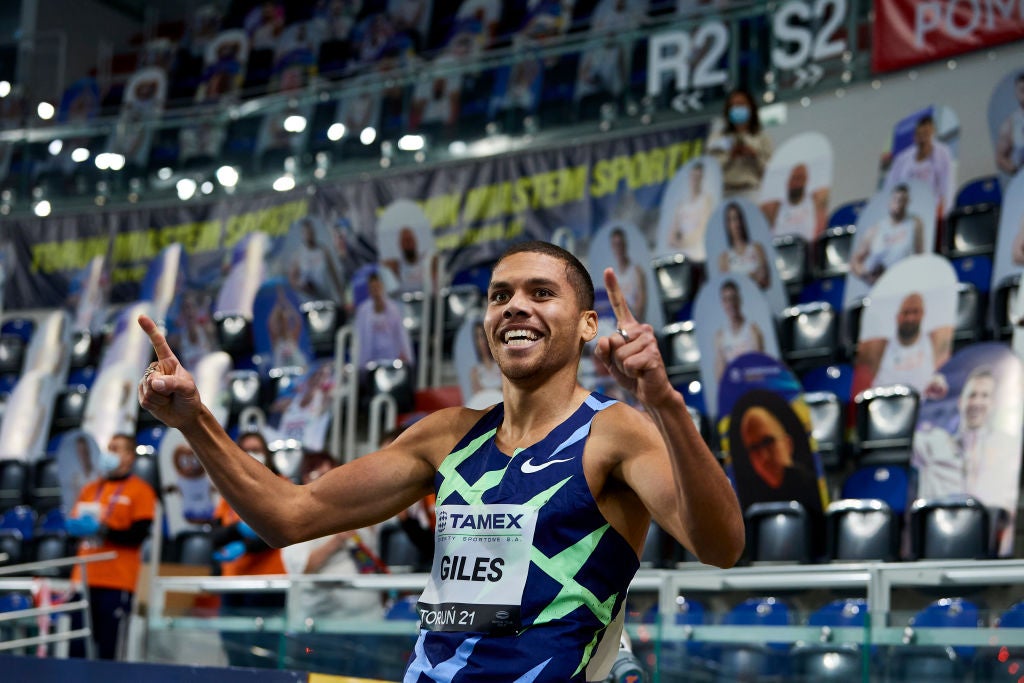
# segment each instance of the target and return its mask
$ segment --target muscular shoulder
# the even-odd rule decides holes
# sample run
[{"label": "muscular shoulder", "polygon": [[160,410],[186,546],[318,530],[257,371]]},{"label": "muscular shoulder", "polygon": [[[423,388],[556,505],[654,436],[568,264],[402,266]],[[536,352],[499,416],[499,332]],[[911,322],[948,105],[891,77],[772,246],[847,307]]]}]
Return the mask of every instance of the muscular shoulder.
[{"label": "muscular shoulder", "polygon": [[625,403],[616,403],[596,416],[591,431],[590,449],[609,467],[614,467],[627,458],[657,448],[664,448],[657,429],[649,417]]},{"label": "muscular shoulder", "polygon": [[439,410],[423,418],[412,425],[395,440],[392,447],[404,449],[431,463],[436,467],[470,429],[486,414],[487,410],[478,410],[462,407],[453,407]]}]

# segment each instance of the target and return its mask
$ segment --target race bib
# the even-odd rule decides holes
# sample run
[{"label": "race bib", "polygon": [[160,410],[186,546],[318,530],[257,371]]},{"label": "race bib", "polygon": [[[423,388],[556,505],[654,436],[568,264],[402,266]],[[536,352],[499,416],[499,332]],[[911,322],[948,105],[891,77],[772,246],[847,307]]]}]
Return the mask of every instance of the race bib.
[{"label": "race bib", "polygon": [[417,606],[422,628],[434,631],[469,631],[499,634],[518,632],[521,622],[521,603],[529,567],[538,510],[520,505],[505,505],[484,506],[444,505],[437,507],[436,546],[431,578]]}]

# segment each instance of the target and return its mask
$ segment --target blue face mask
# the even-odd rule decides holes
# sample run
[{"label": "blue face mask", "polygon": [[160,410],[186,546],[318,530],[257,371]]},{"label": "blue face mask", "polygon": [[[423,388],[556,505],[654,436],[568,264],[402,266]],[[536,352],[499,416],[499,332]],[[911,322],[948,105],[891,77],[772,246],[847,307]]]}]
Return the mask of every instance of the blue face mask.
[{"label": "blue face mask", "polygon": [[735,125],[740,125],[748,123],[750,120],[751,113],[749,107],[745,105],[737,105],[729,108],[728,117],[730,122]]},{"label": "blue face mask", "polygon": [[100,454],[99,467],[104,474],[109,476],[119,468],[121,464],[121,458],[115,453],[109,451],[105,451]]}]

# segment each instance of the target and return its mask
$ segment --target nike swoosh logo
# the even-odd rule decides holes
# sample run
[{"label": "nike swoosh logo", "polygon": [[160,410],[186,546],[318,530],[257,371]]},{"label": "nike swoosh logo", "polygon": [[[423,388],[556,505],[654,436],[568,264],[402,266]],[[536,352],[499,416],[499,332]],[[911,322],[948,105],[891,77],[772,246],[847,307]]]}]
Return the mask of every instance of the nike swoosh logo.
[{"label": "nike swoosh logo", "polygon": [[522,473],[531,474],[537,472],[557,463],[569,462],[571,458],[567,459],[562,459],[550,460],[539,465],[534,465],[531,460],[524,462],[521,467]]}]

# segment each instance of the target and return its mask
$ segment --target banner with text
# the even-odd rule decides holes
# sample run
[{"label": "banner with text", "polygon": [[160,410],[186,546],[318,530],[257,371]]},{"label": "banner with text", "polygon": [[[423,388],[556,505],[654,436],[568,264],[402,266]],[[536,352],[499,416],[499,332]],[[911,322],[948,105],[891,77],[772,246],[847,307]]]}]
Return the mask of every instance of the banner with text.
[{"label": "banner with text", "polygon": [[972,0],[967,2],[960,0],[875,0],[874,7],[872,69],[876,72],[892,71],[1024,38],[1024,12],[1019,2],[1007,2],[1003,0]]},{"label": "banner with text", "polygon": [[163,207],[21,219],[8,223],[13,270],[5,293],[5,304],[9,309],[70,306],[78,295],[79,283],[95,256],[105,257],[111,303],[136,300],[147,265],[167,244],[180,243],[188,257],[184,287],[205,290],[217,285],[231,265],[233,255],[248,235],[262,231],[270,240],[270,255],[286,247],[290,228],[307,217],[337,233],[331,247],[347,260],[376,261],[378,246],[378,221],[388,206],[401,199],[418,203],[429,220],[437,252],[443,256],[448,272],[495,258],[513,241],[550,238],[556,229],[569,229],[575,238],[576,252],[581,254],[597,229],[615,219],[636,224],[651,250],[656,244],[662,195],[677,170],[703,151],[708,126],[703,124],[540,151],[515,153],[424,170],[400,171],[381,176],[319,185],[314,192],[275,193],[196,205],[179,202]]}]

